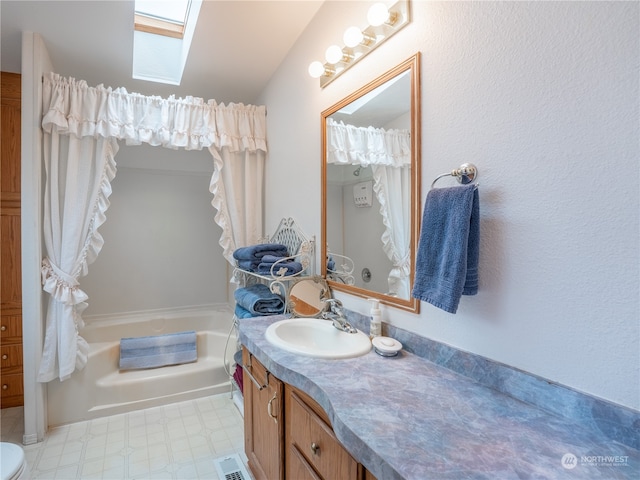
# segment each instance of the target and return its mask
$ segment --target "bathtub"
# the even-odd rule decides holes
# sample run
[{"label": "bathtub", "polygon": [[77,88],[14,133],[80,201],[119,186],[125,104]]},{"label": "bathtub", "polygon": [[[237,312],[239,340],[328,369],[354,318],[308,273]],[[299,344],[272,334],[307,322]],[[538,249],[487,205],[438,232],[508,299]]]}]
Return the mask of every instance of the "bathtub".
[{"label": "bathtub", "polygon": [[[231,391],[228,369],[232,374],[233,356],[237,348],[237,341],[233,327],[233,312],[227,305],[166,311],[158,311],[112,316],[85,317],[86,326],[79,333],[90,345],[88,362],[84,369],[76,372],[68,379],[62,382],[55,380],[48,384],[47,393],[48,426],[54,426],[183,401]],[[118,367],[119,357],[119,343],[121,338],[157,335],[191,330],[197,331],[197,362],[142,370],[120,371]]]}]

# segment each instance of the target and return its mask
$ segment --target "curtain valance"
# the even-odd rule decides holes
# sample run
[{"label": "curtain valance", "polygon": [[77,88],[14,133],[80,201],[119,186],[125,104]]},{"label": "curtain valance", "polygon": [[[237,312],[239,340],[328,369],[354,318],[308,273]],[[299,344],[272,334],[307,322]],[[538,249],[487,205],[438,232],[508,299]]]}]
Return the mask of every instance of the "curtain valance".
[{"label": "curtain valance", "polygon": [[86,82],[62,77],[58,74],[50,73],[44,77],[43,92],[43,129],[50,133],[54,128],[60,134],[72,134],[80,138],[87,136],[123,139],[129,145],[137,145],[142,143],[176,149],[198,150],[210,147],[221,149],[226,147],[230,152],[267,150],[266,133],[266,107],[230,103],[227,107],[212,100],[206,101],[196,97],[176,98],[172,96],[167,99],[127,92],[124,88],[89,87]]},{"label": "curtain valance", "polygon": [[371,127],[358,127],[329,119],[327,119],[327,137],[328,141],[327,151],[328,157],[326,161],[330,164],[373,165],[381,165],[397,167],[409,167],[411,163],[411,145],[410,132],[406,130],[377,128]]}]

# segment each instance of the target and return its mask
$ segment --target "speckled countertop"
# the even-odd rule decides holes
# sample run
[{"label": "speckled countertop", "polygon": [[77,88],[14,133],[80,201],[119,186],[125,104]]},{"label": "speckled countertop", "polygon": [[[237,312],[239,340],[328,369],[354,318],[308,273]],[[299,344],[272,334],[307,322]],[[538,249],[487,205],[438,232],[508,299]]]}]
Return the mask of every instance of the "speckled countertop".
[{"label": "speckled countertop", "polygon": [[306,392],[324,408],[330,418],[337,437],[352,455],[380,480],[403,479],[548,479],[569,478],[640,479],[640,452],[614,441],[576,422],[550,414],[404,350],[397,357],[385,358],[372,352],[357,358],[337,360],[316,359],[289,353],[270,344],[263,335],[268,325],[285,317],[275,316],[241,319],[239,327],[240,341],[276,377]]}]

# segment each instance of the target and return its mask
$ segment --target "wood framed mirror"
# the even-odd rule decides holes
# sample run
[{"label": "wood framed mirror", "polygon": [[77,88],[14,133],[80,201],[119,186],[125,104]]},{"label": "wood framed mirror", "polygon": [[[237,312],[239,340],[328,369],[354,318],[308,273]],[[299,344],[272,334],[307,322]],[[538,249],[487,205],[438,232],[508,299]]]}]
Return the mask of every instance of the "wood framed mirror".
[{"label": "wood framed mirror", "polygon": [[411,57],[321,113],[322,154],[322,207],[321,272],[332,289],[368,298],[377,298],[382,303],[417,313],[420,303],[411,296],[415,267],[415,260],[420,224],[420,132],[420,52]]}]

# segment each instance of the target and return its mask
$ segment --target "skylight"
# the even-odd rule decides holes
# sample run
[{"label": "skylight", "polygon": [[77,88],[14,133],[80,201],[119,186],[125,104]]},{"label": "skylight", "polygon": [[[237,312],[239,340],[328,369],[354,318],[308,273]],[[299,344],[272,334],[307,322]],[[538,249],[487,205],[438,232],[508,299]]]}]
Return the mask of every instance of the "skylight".
[{"label": "skylight", "polygon": [[153,0],[135,0],[135,30],[142,31],[178,38],[182,38],[184,33],[184,29],[186,22],[191,0],[173,0],[169,1]]},{"label": "skylight", "polygon": [[183,72],[201,5],[203,0],[135,0],[134,41],[133,64],[133,78],[176,85],[180,84]]}]

